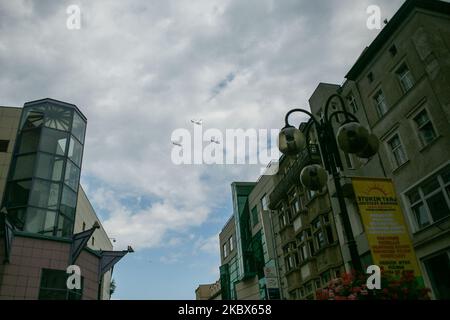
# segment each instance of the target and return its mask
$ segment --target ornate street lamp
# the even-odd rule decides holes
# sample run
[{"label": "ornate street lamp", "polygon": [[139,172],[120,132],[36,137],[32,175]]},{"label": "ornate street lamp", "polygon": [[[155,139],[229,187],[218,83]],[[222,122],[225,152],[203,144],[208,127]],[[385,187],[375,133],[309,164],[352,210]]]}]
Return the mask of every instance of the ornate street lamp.
[{"label": "ornate street lamp", "polygon": [[[352,114],[347,112],[345,104],[341,96],[337,94],[333,94],[328,99],[325,106],[325,111],[319,120],[313,114],[306,110],[302,109],[293,109],[288,112],[285,117],[285,127],[279,132],[279,151],[288,156],[296,155],[305,148],[309,147],[309,133],[313,124],[317,132],[322,159],[325,169],[318,165],[309,165],[302,169],[300,176],[300,181],[305,188],[315,191],[321,190],[326,186],[328,178],[327,170],[330,173],[333,179],[339,204],[340,214],[354,270],[362,272],[362,266],[353,234],[341,184],[339,171],[343,170],[342,164],[339,152],[339,148],[346,153],[354,154],[361,158],[370,158],[376,154],[378,150],[379,144],[378,138],[361,125],[356,117]],[[300,112],[309,115],[311,119],[308,124],[305,130],[305,134],[298,129],[290,125],[288,119],[290,115],[295,112]],[[339,115],[344,115],[345,119],[338,130],[337,135],[337,142],[333,129],[333,119]],[[329,109],[331,101],[336,98],[343,110],[338,110],[329,114]]]}]

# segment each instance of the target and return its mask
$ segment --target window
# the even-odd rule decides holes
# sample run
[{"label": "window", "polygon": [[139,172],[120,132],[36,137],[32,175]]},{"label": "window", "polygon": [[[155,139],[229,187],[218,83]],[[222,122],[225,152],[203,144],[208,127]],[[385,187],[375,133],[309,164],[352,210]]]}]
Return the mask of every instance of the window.
[{"label": "window", "polygon": [[82,152],[82,145],[72,137],[70,140],[70,142],[68,154],[69,159],[73,161],[76,165],[80,167],[81,166]]},{"label": "window", "polygon": [[61,212],[72,219],[75,215],[75,211],[77,199],[77,197],[76,193],[72,191],[72,190],[65,186],[64,185],[63,189],[60,208]]},{"label": "window", "polygon": [[450,266],[450,262],[449,253],[450,252],[446,251],[424,261],[425,266],[433,288],[436,298],[440,300],[444,300],[450,299],[450,272],[449,274]]},{"label": "window", "polygon": [[285,211],[282,211],[279,218],[280,228],[284,228],[287,224],[286,216],[284,212]]},{"label": "window", "polygon": [[228,255],[227,246],[226,242],[224,245],[223,243],[223,256],[225,259]]},{"label": "window", "polygon": [[419,136],[423,146],[427,145],[428,144],[436,138],[436,134],[432,123],[430,119],[426,110],[424,109],[415,116],[414,120],[416,124],[418,130]]},{"label": "window", "polygon": [[405,93],[411,89],[414,85],[414,80],[410,71],[406,65],[407,64],[403,64],[397,69],[396,73],[402,88],[402,89]]},{"label": "window", "polygon": [[70,237],[72,234],[73,225],[73,221],[65,216],[61,214],[58,217],[57,236],[60,237]]},{"label": "window", "polygon": [[64,132],[52,129],[44,128],[41,137],[40,150],[46,152],[59,155],[65,155],[66,148],[67,142],[67,134]]},{"label": "window", "polygon": [[356,113],[358,111],[358,107],[355,96],[354,97],[353,93],[352,93],[348,95],[346,99],[347,99],[348,104],[352,113]]},{"label": "window", "polygon": [[73,289],[69,290],[66,283],[68,278],[69,274],[64,270],[42,269],[41,278],[40,288],[39,293],[39,300],[81,300],[82,296],[83,288],[83,277],[81,277],[81,289]]},{"label": "window", "polygon": [[44,119],[44,115],[42,112],[30,111],[26,111],[26,118],[24,121],[23,126],[20,127],[23,129],[27,129],[36,128],[42,126]]},{"label": "window", "polygon": [[318,279],[314,280],[315,284],[315,288],[318,289],[322,288],[321,287],[321,281],[319,277]]},{"label": "window", "polygon": [[384,94],[382,91],[383,90],[378,90],[373,99],[374,99],[378,116],[380,119],[388,110],[388,108]]},{"label": "window", "polygon": [[72,130],[72,134],[82,143],[84,143],[84,137],[86,124],[76,112],[75,111],[73,117]]},{"label": "window", "polygon": [[86,223],[84,221],[82,224],[82,231],[85,231],[86,227]]},{"label": "window", "polygon": [[35,159],[36,158],[35,154],[26,154],[28,155],[17,156],[15,159],[12,178],[14,180],[19,180],[29,178],[31,178],[33,175]]},{"label": "window", "polygon": [[58,201],[60,188],[60,185],[56,183],[52,183],[47,181],[36,179],[33,184],[33,188],[30,197],[30,205],[38,207],[51,209],[56,210],[58,205]]},{"label": "window", "polygon": [[394,45],[392,45],[389,50],[389,51],[391,55],[391,56],[395,56],[397,53],[398,52],[396,46]]},{"label": "window", "polygon": [[91,245],[94,246],[95,246],[95,239],[93,236],[91,240]]},{"label": "window", "polygon": [[262,210],[269,210],[268,205],[268,201],[266,193],[261,199],[261,204]]},{"label": "window", "polygon": [[234,250],[233,236],[232,235],[229,239],[230,253]]},{"label": "window", "polygon": [[324,285],[328,284],[331,279],[331,275],[329,271],[327,271],[323,273],[321,277],[322,278],[322,282]]},{"label": "window", "polygon": [[62,177],[62,174],[64,162],[64,158],[62,157],[43,153],[39,153],[36,176],[43,179],[55,181],[60,181]]},{"label": "window", "polygon": [[56,211],[45,210],[34,208],[28,208],[27,210],[25,222],[24,227],[24,231],[46,235],[51,236],[54,234],[54,230],[56,223],[55,224],[56,218]]},{"label": "window", "polygon": [[367,76],[367,78],[370,84],[371,83],[372,83],[374,79],[373,73],[371,72],[369,72]]},{"label": "window", "polygon": [[395,134],[388,142],[389,147],[392,155],[392,160],[394,165],[394,169],[400,166],[406,162],[407,158],[404,149],[402,145],[398,134]]},{"label": "window", "polygon": [[9,143],[9,140],[0,140],[0,152],[7,152]]},{"label": "window", "polygon": [[252,218],[251,216],[252,222],[252,226],[254,227],[258,222],[258,211],[256,205],[251,211]]},{"label": "window", "polygon": [[283,247],[283,252],[284,254],[287,271],[289,271],[295,268],[296,268],[299,263],[298,255],[295,242],[292,242]]},{"label": "window", "polygon": [[15,182],[10,182],[8,185],[6,195],[6,207],[12,207],[23,206],[27,205],[28,200],[31,186],[31,180],[27,180],[23,181]]},{"label": "window", "polygon": [[450,166],[446,166],[441,172],[427,180],[406,194],[410,205],[410,211],[414,218],[416,225],[419,230],[437,221],[450,215]]},{"label": "window", "polygon": [[35,129],[31,130],[23,131],[20,135],[18,152],[19,154],[31,152],[36,152],[38,147],[40,134],[40,130],[38,129]]},{"label": "window", "polygon": [[319,250],[324,247],[326,243],[325,240],[324,235],[322,230],[320,230],[316,233],[315,234],[315,238],[317,246]]},{"label": "window", "polygon": [[317,248],[319,250],[326,246],[334,243],[335,241],[332,228],[328,214],[326,214],[315,219],[312,223],[314,236],[314,240]]},{"label": "window", "polygon": [[73,190],[76,191],[78,190],[78,182],[80,173],[80,169],[76,166],[70,161],[67,161],[67,164],[66,169],[64,182]]}]

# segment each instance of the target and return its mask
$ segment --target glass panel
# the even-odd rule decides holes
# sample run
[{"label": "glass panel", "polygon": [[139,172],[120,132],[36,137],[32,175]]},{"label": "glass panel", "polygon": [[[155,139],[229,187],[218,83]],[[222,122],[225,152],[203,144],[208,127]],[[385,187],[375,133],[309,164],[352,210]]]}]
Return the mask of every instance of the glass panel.
[{"label": "glass panel", "polygon": [[444,184],[450,183],[450,167],[448,167],[441,173]]},{"label": "glass panel", "polygon": [[19,230],[22,230],[24,225],[25,219],[26,208],[19,208],[17,209],[9,209],[8,212],[8,216],[12,224],[16,226]]},{"label": "glass panel", "polygon": [[12,179],[15,180],[30,178],[33,176],[34,167],[36,155],[34,154],[29,154],[31,155],[18,156],[15,160],[15,164],[13,170],[13,174]]},{"label": "glass panel", "polygon": [[424,143],[427,144],[434,140],[436,136],[434,129],[430,121],[429,123],[422,127],[420,130],[421,135]]},{"label": "glass panel", "polygon": [[25,226],[24,227],[24,231],[35,233],[38,233],[46,235],[53,235],[56,217],[56,211],[50,211],[33,208],[28,208],[26,216]]},{"label": "glass panel", "polygon": [[71,187],[74,191],[78,191],[78,182],[80,171],[71,161],[68,161],[67,163],[64,182]]},{"label": "glass panel", "polygon": [[38,147],[40,135],[40,130],[38,129],[33,129],[35,130],[30,130],[24,131],[21,133],[20,142],[19,146],[18,153],[21,153],[36,152]]},{"label": "glass panel", "polygon": [[450,262],[449,257],[447,252],[443,252],[443,253],[436,256],[425,261],[426,268],[434,290],[437,299],[450,299],[450,272],[449,274],[450,266]]},{"label": "glass panel", "polygon": [[78,166],[82,165],[81,164],[82,150],[82,145],[78,142],[75,139],[71,138],[69,148],[68,157]]},{"label": "glass panel", "polygon": [[419,203],[419,204],[415,206],[412,208],[416,218],[419,228],[422,228],[430,224],[429,218],[425,207],[423,203]]},{"label": "glass panel", "polygon": [[60,214],[58,218],[58,225],[57,232],[57,236],[62,237],[69,237],[72,235],[73,221],[65,216]]},{"label": "glass panel", "polygon": [[84,143],[84,136],[86,124],[79,115],[75,112],[74,113],[74,114],[72,126],[72,134],[82,143]]},{"label": "glass panel", "polygon": [[31,180],[25,180],[27,181],[14,182],[10,182],[7,189],[6,198],[6,206],[8,207],[23,206],[27,205],[29,195],[31,186]]},{"label": "glass panel", "polygon": [[316,234],[316,238],[317,244],[319,249],[323,247],[325,245],[325,241],[324,236],[322,231],[320,231]]},{"label": "glass panel", "polygon": [[427,181],[423,184],[422,183],[421,188],[424,194],[425,195],[429,194],[434,191],[440,188],[440,186],[439,182],[436,177],[433,177],[433,178]]},{"label": "glass panel", "polygon": [[61,204],[60,209],[62,213],[71,218],[73,218],[75,214],[76,202],[76,193],[69,189],[68,187],[64,186],[61,200]]},{"label": "glass panel", "polygon": [[331,226],[328,226],[324,229],[326,229],[327,239],[328,243],[330,244],[334,243],[334,239],[332,230]]},{"label": "glass panel", "polygon": [[446,201],[443,193],[441,192],[440,192],[435,195],[434,195],[427,199],[427,203],[430,210],[431,216],[432,214],[433,221],[436,221],[449,215],[450,215],[450,210]]},{"label": "glass panel", "polygon": [[62,155],[66,154],[65,153],[67,142],[67,133],[50,129],[43,128],[40,146],[40,150],[43,151],[54,154]]},{"label": "glass panel", "polygon": [[36,128],[42,126],[44,116],[42,112],[28,111],[27,110],[24,116],[25,117],[26,117],[22,127],[21,125],[22,130],[23,129]]},{"label": "glass panel", "polygon": [[45,208],[53,209],[57,209],[60,185],[59,184],[41,180],[35,180],[33,185],[33,189],[31,193],[30,200],[30,205]]},{"label": "glass panel", "polygon": [[67,131],[69,130],[71,122],[72,114],[71,110],[57,106],[53,105],[47,105],[45,109],[45,126],[51,128]]},{"label": "glass panel", "polygon": [[424,110],[420,112],[414,119],[419,127],[420,127],[429,121],[429,119],[426,111]]},{"label": "glass panel", "polygon": [[415,189],[409,193],[408,196],[410,203],[413,204],[418,201],[420,200],[420,196],[419,191],[418,189]]},{"label": "glass panel", "polygon": [[41,153],[39,155],[36,176],[37,177],[49,180],[60,181],[62,177],[62,173],[64,162],[64,158]]}]

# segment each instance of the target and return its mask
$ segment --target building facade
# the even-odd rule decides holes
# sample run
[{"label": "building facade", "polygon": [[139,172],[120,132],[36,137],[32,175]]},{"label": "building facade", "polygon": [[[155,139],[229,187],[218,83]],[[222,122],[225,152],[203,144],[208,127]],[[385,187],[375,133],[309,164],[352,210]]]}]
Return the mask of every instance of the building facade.
[{"label": "building facade", "polygon": [[214,283],[208,284],[202,284],[198,286],[195,292],[196,294],[196,300],[222,300],[221,293],[221,289],[220,280],[219,280]]},{"label": "building facade", "polygon": [[235,182],[231,184],[233,205],[233,214],[219,235],[221,255],[220,277],[221,285],[221,297],[225,300],[257,300],[280,299],[280,286],[276,266],[276,252],[274,243],[271,218],[268,207],[268,197],[273,187],[271,176],[263,176],[256,182]]},{"label": "building facade", "polygon": [[[276,186],[270,196],[269,208],[271,209],[274,223],[274,233],[276,245],[282,291],[284,299],[314,299],[316,291],[326,285],[330,279],[335,277],[343,271],[343,262],[335,222],[335,217],[331,208],[328,192],[313,192],[304,188],[300,182],[300,171],[309,164],[317,164],[321,162],[318,148],[313,135],[309,147],[296,156],[292,157],[281,156],[278,173],[273,177]],[[301,130],[305,129],[305,123],[300,126]]]},{"label": "building facade", "polygon": [[[377,37],[363,53],[348,73],[344,85],[320,84],[310,99],[310,107],[313,114],[320,115],[326,99],[333,93],[338,93],[345,98],[348,109],[373,133],[380,139],[379,153],[368,162],[353,156],[341,154],[344,170],[342,176],[387,177],[393,180],[426,286],[432,289],[433,298],[440,299],[450,298],[450,177],[450,4],[439,1],[406,1]],[[370,250],[352,193],[349,192],[346,201],[360,255],[370,261]],[[346,263],[350,260],[347,250],[343,246],[343,253]],[[351,190],[351,182],[343,180],[345,185]],[[342,237],[342,227],[338,226]],[[331,194],[332,186],[328,186]]]},{"label": "building facade", "polygon": [[[112,252],[113,246],[79,182],[80,176],[86,125],[86,118],[75,105],[51,99],[44,99],[25,103],[23,108],[0,107],[0,189],[1,193],[0,242],[0,299],[109,299],[112,267],[127,251]],[[69,265],[77,265],[81,272],[81,287],[69,289],[65,283],[70,273],[66,272]]]},{"label": "building facade", "polygon": [[[450,51],[450,4],[440,1],[407,0],[370,45],[364,51],[348,73],[343,85],[320,83],[309,100],[310,111],[318,118],[322,118],[328,98],[335,93],[344,98],[346,109],[355,115],[361,123],[380,139],[379,152],[370,159],[363,159],[339,151],[342,164],[340,169],[341,183],[352,230],[363,267],[373,264],[372,253],[356,201],[352,181],[353,177],[380,177],[392,179],[425,284],[432,289],[432,299],[450,299]],[[353,269],[340,213],[336,191],[331,179],[322,192],[312,192],[303,188],[299,180],[301,170],[308,164],[322,164],[316,131],[312,127],[309,147],[295,157],[281,157],[277,174],[259,179],[257,184],[232,185],[234,210],[233,220],[223,230],[233,230],[236,249],[232,257],[237,259],[236,284],[233,298],[239,298],[236,288],[253,288],[247,296],[258,299],[255,271],[249,273],[246,245],[259,230],[265,230],[265,247],[260,265],[269,261],[274,257],[281,299],[314,299],[316,290],[323,287],[342,272]],[[345,117],[337,115],[333,124],[336,134]],[[338,110],[339,102],[332,100],[331,109]],[[223,257],[225,238],[221,236],[221,248]],[[305,130],[305,122],[299,129]],[[263,220],[263,229],[258,225]]]}]

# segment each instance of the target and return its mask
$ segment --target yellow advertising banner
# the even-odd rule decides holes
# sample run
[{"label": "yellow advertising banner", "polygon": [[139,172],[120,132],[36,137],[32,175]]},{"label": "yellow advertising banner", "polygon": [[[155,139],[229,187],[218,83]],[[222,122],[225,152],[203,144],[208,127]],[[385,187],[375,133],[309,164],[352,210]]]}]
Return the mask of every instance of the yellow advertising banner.
[{"label": "yellow advertising banner", "polygon": [[403,215],[402,211],[397,198],[392,180],[384,178],[352,178],[352,182],[356,199],[370,247],[374,264],[378,265],[385,270],[386,274],[399,275],[404,271],[413,271],[416,277],[420,277],[421,273],[417,261],[414,250]]}]

